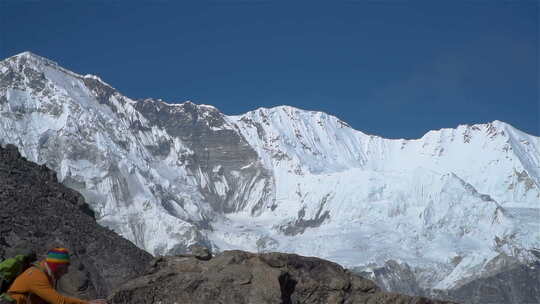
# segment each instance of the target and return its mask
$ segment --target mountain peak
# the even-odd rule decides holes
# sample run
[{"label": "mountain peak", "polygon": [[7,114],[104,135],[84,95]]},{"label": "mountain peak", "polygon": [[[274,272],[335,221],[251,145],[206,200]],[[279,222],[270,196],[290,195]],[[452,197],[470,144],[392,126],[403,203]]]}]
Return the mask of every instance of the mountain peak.
[{"label": "mountain peak", "polygon": [[51,60],[44,57],[38,55],[30,51],[27,51],[20,53],[10,57],[5,60],[14,60],[18,61],[22,59],[31,60],[29,61],[38,62],[42,62],[54,65],[58,65],[57,63]]},{"label": "mountain peak", "polygon": [[265,107],[261,107],[249,112],[262,111],[266,113],[277,112],[281,112],[292,113],[296,111],[307,112],[312,112],[317,113],[317,111],[314,111],[302,109],[293,106],[287,105],[277,105],[279,106],[268,107],[270,108]]},{"label": "mountain peak", "polygon": [[38,54],[33,53],[30,51],[26,51],[15,55],[9,58],[43,58],[43,57],[36,55]]},{"label": "mountain peak", "polygon": [[278,105],[280,106],[269,107],[271,108],[262,107],[255,109],[239,116],[247,116],[260,115],[264,116],[273,114],[282,115],[292,120],[305,119],[309,117],[318,121],[321,119],[333,119],[341,125],[352,129],[352,127],[346,123],[335,116],[322,111],[307,110],[287,105]]},{"label": "mountain peak", "polygon": [[27,51],[20,53],[14,56],[17,57],[41,57],[36,54],[31,52],[32,51]]}]

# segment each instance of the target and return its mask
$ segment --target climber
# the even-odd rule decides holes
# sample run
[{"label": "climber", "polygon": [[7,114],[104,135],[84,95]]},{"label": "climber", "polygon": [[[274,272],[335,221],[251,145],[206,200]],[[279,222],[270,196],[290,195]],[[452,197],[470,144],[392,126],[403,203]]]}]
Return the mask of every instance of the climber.
[{"label": "climber", "polygon": [[15,280],[8,290],[7,295],[17,304],[41,304],[45,303],[54,304],[108,304],[105,300],[101,299],[88,301],[78,299],[64,296],[56,291],[56,283],[62,276],[68,272],[70,261],[68,249],[62,248],[55,248],[48,251],[46,259],[38,263],[34,264],[15,279]]}]

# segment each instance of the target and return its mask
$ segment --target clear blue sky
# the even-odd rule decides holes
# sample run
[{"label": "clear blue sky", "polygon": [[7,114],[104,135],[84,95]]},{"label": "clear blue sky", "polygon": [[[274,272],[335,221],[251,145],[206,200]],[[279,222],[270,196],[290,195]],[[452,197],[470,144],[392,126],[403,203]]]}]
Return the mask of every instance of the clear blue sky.
[{"label": "clear blue sky", "polygon": [[539,66],[539,1],[472,0],[468,1],[330,1],[323,3],[247,0],[216,0],[187,5],[169,1],[38,1],[0,0],[0,59],[28,50],[51,59],[80,74],[96,74],[131,98],[155,97],[174,103],[187,100],[216,106],[226,114],[237,114],[258,108],[287,104],[305,109],[323,111],[337,116],[360,131],[391,138],[418,138],[431,129],[501,120],[531,134],[540,135]]}]

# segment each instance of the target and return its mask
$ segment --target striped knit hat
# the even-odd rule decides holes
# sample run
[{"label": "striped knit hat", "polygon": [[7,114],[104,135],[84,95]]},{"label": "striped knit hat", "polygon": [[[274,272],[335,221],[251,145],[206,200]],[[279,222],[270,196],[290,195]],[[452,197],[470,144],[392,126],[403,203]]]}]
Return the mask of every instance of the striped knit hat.
[{"label": "striped knit hat", "polygon": [[70,263],[70,259],[68,250],[64,248],[54,248],[50,250],[49,250],[47,254],[46,261],[47,263],[54,264],[68,264]]}]

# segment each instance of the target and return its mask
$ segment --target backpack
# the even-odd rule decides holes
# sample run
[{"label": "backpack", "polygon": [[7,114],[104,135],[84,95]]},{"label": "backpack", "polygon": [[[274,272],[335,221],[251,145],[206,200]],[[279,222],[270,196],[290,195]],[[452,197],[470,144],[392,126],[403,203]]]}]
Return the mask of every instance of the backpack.
[{"label": "backpack", "polygon": [[13,303],[13,299],[10,298],[6,293],[10,286],[16,278],[28,268],[31,266],[31,262],[35,259],[35,254],[21,254],[15,256],[11,258],[6,259],[0,262],[0,304],[7,303]]},{"label": "backpack", "polygon": [[0,295],[0,304],[14,304],[17,302],[7,294],[5,293],[1,294]]}]

